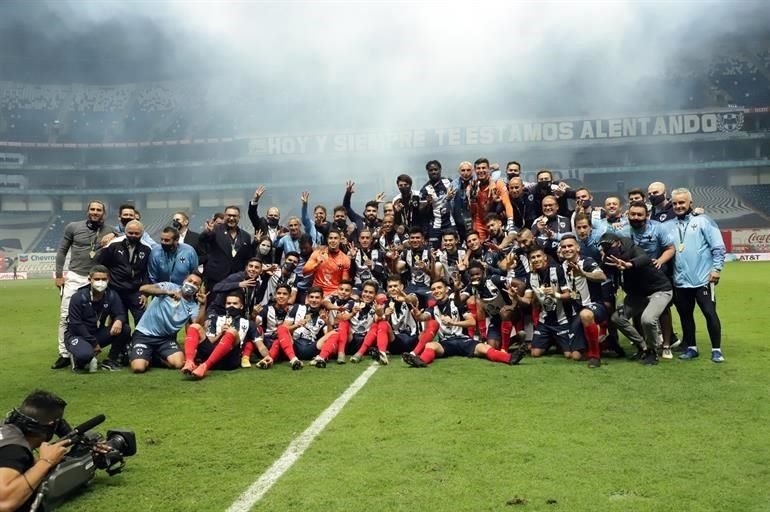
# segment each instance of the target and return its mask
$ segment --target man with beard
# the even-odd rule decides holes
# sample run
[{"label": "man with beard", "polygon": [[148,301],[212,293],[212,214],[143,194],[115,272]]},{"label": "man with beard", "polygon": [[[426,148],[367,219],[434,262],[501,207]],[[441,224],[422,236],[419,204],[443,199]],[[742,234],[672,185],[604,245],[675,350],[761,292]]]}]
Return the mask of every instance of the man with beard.
[{"label": "man with beard", "polygon": [[240,215],[240,208],[231,204],[224,209],[225,223],[221,225],[215,225],[207,224],[205,230],[200,237],[200,243],[207,247],[208,260],[204,270],[204,275],[207,289],[212,289],[220,281],[229,275],[245,267],[247,261],[252,255],[252,242],[251,235],[239,227]]},{"label": "man with beard", "polygon": [[401,247],[404,239],[404,232],[399,233],[397,229],[402,229],[403,226],[396,227],[394,215],[385,215],[379,231],[378,248],[383,256],[388,252]]},{"label": "man with beard", "polygon": [[513,211],[505,184],[500,181],[495,181],[490,178],[489,161],[485,158],[480,158],[475,161],[474,166],[476,182],[472,190],[470,207],[474,230],[478,233],[482,241],[486,241],[488,234],[485,219],[495,202],[500,201],[503,207],[509,230],[513,230],[514,222]]},{"label": "man with beard", "polygon": [[172,227],[165,227],[161,233],[160,238],[160,244],[154,247],[150,252],[148,267],[148,274],[150,283],[171,282],[180,285],[188,275],[196,271],[199,263],[195,250],[190,246],[179,242],[178,231]]},{"label": "man with beard", "polygon": [[[311,360],[320,353],[319,341],[327,329],[327,313],[322,306],[323,290],[319,287],[314,286],[308,290],[307,299],[307,304],[295,304],[290,310],[284,323],[277,328],[277,342],[272,345],[281,349],[274,352],[271,347],[271,358],[274,362],[282,351],[289,360],[292,370],[301,370],[304,366],[301,360]],[[329,235],[329,243],[339,238],[339,233],[331,231]]]},{"label": "man with beard", "polygon": [[327,242],[327,246],[315,250],[308,261],[304,266],[302,271],[305,276],[313,275],[313,287],[318,287],[322,290],[324,295],[331,294],[336,290],[343,279],[350,279],[350,274],[351,262],[349,257],[339,249],[343,234],[337,229],[332,229],[329,233]]},{"label": "man with beard", "polygon": [[472,261],[477,261],[481,263],[488,275],[496,274],[501,276],[503,272],[498,265],[501,258],[500,253],[482,244],[480,236],[476,231],[471,231],[466,238],[466,252],[464,261],[461,261],[458,267],[461,272],[465,272]]},{"label": "man with beard", "polygon": [[239,292],[242,296],[243,307],[245,312],[244,316],[250,318],[254,313],[255,308],[261,303],[266,291],[269,279],[262,276],[263,265],[259,258],[255,257],[249,259],[244,270],[230,275],[225,279],[217,284],[210,292],[213,297],[210,301],[209,314],[223,314],[226,308],[225,301],[227,295],[234,292]]},{"label": "man with beard", "polygon": [[251,367],[251,355],[255,347],[262,357],[257,364],[257,368],[268,369],[273,363],[274,359],[278,357],[279,346],[274,343],[277,338],[277,330],[284,322],[291,306],[289,300],[293,289],[288,285],[282,284],[276,288],[272,303],[263,306],[256,317],[256,321],[261,331],[261,336],[252,343],[245,343],[242,352],[241,367]]},{"label": "man with beard", "polygon": [[[600,242],[604,256],[603,264],[621,273],[622,288],[626,293],[622,307],[611,316],[612,323],[637,347],[639,359],[646,365],[657,364],[656,344],[659,336],[659,320],[672,298],[673,292],[671,283],[664,273],[653,264],[652,260],[641,248],[634,245],[633,240],[608,232],[603,235]],[[643,336],[634,328],[630,320],[639,315]]]},{"label": "man with beard", "polygon": [[396,273],[401,275],[408,294],[415,294],[420,300],[421,304],[426,304],[430,291],[430,284],[434,267],[433,254],[430,247],[425,242],[424,234],[419,226],[412,226],[409,231],[409,239],[400,259],[396,264],[395,269]]},{"label": "man with beard", "polygon": [[505,278],[499,275],[491,275],[487,277],[484,267],[477,260],[470,264],[468,271],[468,286],[459,291],[461,300],[465,302],[473,301],[476,305],[477,319],[477,324],[485,323],[486,343],[495,348],[500,348],[502,343],[504,349],[510,345],[510,329],[505,329],[508,340],[503,338],[503,320],[511,321],[513,317],[511,303],[508,292],[508,283]]},{"label": "man with beard", "polygon": [[332,224],[326,221],[327,213],[326,207],[320,204],[315,206],[313,212],[313,220],[312,223],[308,215],[308,205],[310,197],[310,192],[302,192],[301,197],[301,216],[302,224],[306,232],[311,238],[313,245],[325,245],[326,236]]},{"label": "man with beard", "polygon": [[[258,205],[259,201],[266,190],[264,186],[260,186],[255,191],[253,198],[249,203],[247,214],[252,224],[255,231],[259,231],[267,236],[274,242],[285,232],[285,228],[279,224],[280,220],[280,212],[278,208],[274,207],[268,208],[266,218],[260,217],[258,213]],[[240,219],[240,209],[238,209],[238,219]],[[209,224],[207,224],[207,231],[211,231],[208,228]],[[227,213],[228,207],[225,211],[225,216]],[[227,222],[227,217],[224,221]]]},{"label": "man with beard", "polygon": [[354,286],[357,290],[361,290],[363,285],[367,281],[374,280],[379,283],[384,281],[386,273],[382,261],[382,257],[378,247],[373,247],[373,234],[369,229],[365,228],[359,231],[358,243],[357,247],[352,245],[348,255],[351,260],[351,271]]},{"label": "man with beard", "polygon": [[[508,183],[508,195],[513,211],[513,228],[517,231],[521,229],[528,228],[534,223],[540,212],[540,207],[535,203],[533,194],[527,189],[523,180],[519,177],[512,177]],[[503,213],[499,207],[498,208],[498,214]]]},{"label": "man with beard", "polygon": [[441,163],[436,160],[431,160],[425,165],[428,176],[428,182],[422,188],[420,192],[421,202],[421,212],[422,218],[427,220],[427,237],[432,247],[439,248],[441,235],[444,230],[454,228],[455,220],[452,211],[452,203],[455,192],[450,179],[441,177]]},{"label": "man with beard", "polygon": [[429,341],[419,355],[412,352],[405,352],[402,359],[410,366],[417,368],[425,368],[434,361],[436,357],[462,356],[467,357],[482,357],[494,362],[498,362],[511,365],[518,365],[525,353],[521,351],[511,354],[496,349],[487,344],[476,341],[464,333],[464,329],[471,327],[475,324],[475,320],[462,304],[450,299],[449,294],[449,289],[444,281],[438,280],[431,283],[431,292],[436,302],[434,306],[426,309],[422,312],[418,312],[420,321],[426,321],[435,320],[438,325],[438,341]]},{"label": "man with beard", "polygon": [[[187,330],[184,346],[185,365],[180,370],[185,375],[190,376],[197,380],[205,378],[209,370],[233,370],[240,367],[240,348],[243,344],[253,342],[257,335],[256,325],[249,319],[244,307],[243,299],[239,292],[233,291],[226,295],[224,302],[225,306],[224,314],[210,314],[206,322],[205,327],[197,323],[191,324]],[[202,361],[199,365],[195,361]]]},{"label": "man with beard", "polygon": [[405,174],[401,174],[396,179],[399,195],[393,198],[392,202],[394,213],[394,219],[395,225],[403,227],[404,232],[411,226],[419,226],[423,225],[420,213],[420,194],[412,189],[413,181],[409,175]]},{"label": "man with beard", "polygon": [[620,234],[628,223],[628,219],[623,215],[622,208],[622,204],[620,198],[616,196],[610,196],[605,199],[604,208],[605,216],[598,223],[600,231],[617,233]]},{"label": "man with beard", "polygon": [[198,273],[192,273],[185,278],[181,286],[170,282],[143,285],[140,289],[141,293],[155,297],[137,326],[133,334],[130,361],[131,368],[134,373],[144,373],[155,360],[169,368],[180,369],[186,360],[176,341],[178,332],[188,323],[202,324],[205,318],[205,294],[201,292],[202,278]]},{"label": "man with beard", "polygon": [[110,272],[110,288],[118,294],[126,310],[130,311],[136,326],[144,311],[145,299],[138,291],[141,285],[149,282],[148,266],[152,249],[142,241],[143,227],[139,221],[131,221],[125,225],[125,234],[115,238],[97,255],[96,262],[106,267]]},{"label": "man with beard", "polygon": [[458,165],[458,177],[453,180],[452,187],[455,192],[452,203],[453,213],[459,234],[461,239],[465,239],[466,234],[473,229],[473,225],[471,211],[471,205],[474,182],[474,168],[472,162],[464,161]]},{"label": "man with beard", "polygon": [[[88,203],[86,220],[69,223],[65,228],[63,237],[56,254],[55,271],[55,284],[61,295],[58,336],[58,348],[59,356],[52,365],[51,369],[59,369],[70,366],[70,359],[64,341],[70,299],[78,289],[88,284],[88,275],[95,263],[97,254],[107,242],[103,238],[109,234],[109,229],[104,225],[105,205],[100,201],[92,201]],[[66,280],[64,276],[64,265],[68,253],[70,253],[70,260]]]},{"label": "man with beard", "polygon": [[355,183],[349,180],[346,184],[346,191],[343,200],[343,205],[346,209],[348,217],[355,225],[358,232],[365,228],[370,230],[372,233],[376,233],[382,221],[378,218],[379,204],[378,200],[382,200],[384,194],[379,194],[377,200],[369,201],[365,204],[364,215],[362,216],[357,213],[352,209],[351,200],[352,196],[355,191]]},{"label": "man with beard", "polygon": [[502,221],[498,215],[494,213],[488,213],[485,218],[485,223],[488,235],[486,242],[492,248],[496,247],[496,250],[507,250],[515,240],[515,232],[506,233],[503,229],[503,225]]},{"label": "man with beard", "polygon": [[542,209],[543,215],[538,218],[532,226],[532,230],[537,239],[538,245],[543,248],[547,255],[555,260],[558,259],[558,249],[559,241],[564,234],[571,232],[570,218],[558,215],[558,202],[555,196],[545,196],[542,201]]},{"label": "man with beard", "polygon": [[[124,204],[119,207],[119,214],[118,218],[119,222],[115,227],[112,232],[106,235],[102,240],[102,245],[104,246],[115,238],[124,234],[126,225],[133,220],[140,220],[140,214],[133,204]],[[143,232],[142,241],[151,248],[158,244],[150,237],[148,232]]]},{"label": "man with beard", "polygon": [[724,359],[721,349],[721,324],[716,309],[715,287],[719,283],[725,256],[725,246],[720,232],[715,222],[706,215],[693,216],[692,196],[689,190],[684,187],[672,191],[673,212],[677,215],[671,232],[677,247],[674,262],[674,292],[675,304],[681,320],[683,336],[683,340],[687,348],[679,359],[690,360],[699,356],[695,334],[694,309],[696,302],[705,318],[712,348],[711,360],[716,363],[722,363]]},{"label": "man with beard", "polygon": [[563,261],[562,265],[570,290],[574,312],[571,328],[572,333],[579,339],[577,346],[587,346],[588,368],[596,368],[601,366],[600,325],[608,320],[609,316],[603,301],[602,283],[607,279],[598,262],[590,257],[581,258],[580,249],[577,239],[573,234],[563,236],[560,242],[560,254]]},{"label": "man with beard", "polygon": [[593,197],[590,191],[586,187],[582,187],[575,190],[575,210],[571,217],[571,224],[574,231],[575,227],[576,217],[580,215],[585,215],[590,221],[592,229],[596,230],[597,237],[599,237],[605,232],[605,227],[601,220],[607,215],[602,208],[593,205]]}]

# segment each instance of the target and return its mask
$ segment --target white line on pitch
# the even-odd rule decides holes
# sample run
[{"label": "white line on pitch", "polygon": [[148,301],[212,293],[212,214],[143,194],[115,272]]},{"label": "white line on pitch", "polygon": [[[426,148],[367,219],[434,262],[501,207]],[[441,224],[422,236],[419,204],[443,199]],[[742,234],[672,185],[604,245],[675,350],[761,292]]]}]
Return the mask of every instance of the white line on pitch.
[{"label": "white line on pitch", "polygon": [[280,457],[245,491],[239,497],[227,510],[227,512],[246,512],[259,502],[270,489],[280,478],[299,459],[319,433],[335,418],[350,399],[363,387],[379,366],[374,364],[366,369],[327,409],[323,411],[307,429],[294,439]]}]

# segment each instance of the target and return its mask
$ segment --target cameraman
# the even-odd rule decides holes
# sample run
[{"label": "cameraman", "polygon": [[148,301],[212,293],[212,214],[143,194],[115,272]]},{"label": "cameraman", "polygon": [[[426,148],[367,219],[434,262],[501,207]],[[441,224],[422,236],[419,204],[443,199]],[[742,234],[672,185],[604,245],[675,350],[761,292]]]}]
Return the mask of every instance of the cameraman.
[{"label": "cameraman", "polygon": [[[51,469],[55,467],[65,456],[71,441],[67,439],[53,443],[49,443],[62,420],[66,402],[54,394],[39,390],[27,396],[19,408],[12,411],[0,427],[0,511],[29,511],[37,489]],[[39,458],[35,460],[33,454],[34,449],[39,449]]]}]

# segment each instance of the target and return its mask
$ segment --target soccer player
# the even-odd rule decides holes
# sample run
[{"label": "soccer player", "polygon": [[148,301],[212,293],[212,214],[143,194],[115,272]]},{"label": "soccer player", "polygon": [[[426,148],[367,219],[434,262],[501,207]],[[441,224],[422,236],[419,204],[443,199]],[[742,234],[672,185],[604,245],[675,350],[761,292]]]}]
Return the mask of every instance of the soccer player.
[{"label": "soccer player", "polygon": [[434,275],[447,282],[453,281],[453,276],[459,273],[458,265],[461,261],[465,260],[466,250],[458,247],[459,243],[459,236],[456,230],[446,230],[442,236],[442,248],[436,253],[434,269]]},{"label": "soccer player", "polygon": [[86,370],[90,362],[89,371],[96,371],[97,365],[96,356],[103,347],[110,346],[110,356],[102,362],[102,369],[110,371],[120,370],[118,360],[123,353],[130,338],[130,333],[125,309],[117,292],[108,287],[110,279],[109,269],[101,265],[95,265],[89,273],[89,284],[78,289],[70,300],[67,324],[65,331],[65,345],[70,355],[73,371]]},{"label": "soccer player", "polygon": [[[364,283],[361,290],[360,301],[356,303],[351,312],[343,311],[336,316],[341,320],[340,325],[342,326],[345,322],[349,323],[349,328],[345,329],[340,328],[332,333],[323,343],[319,354],[310,363],[319,368],[325,368],[328,359],[333,352],[338,354],[337,362],[344,362],[345,352],[355,354],[361,346],[367,333],[371,330],[376,317],[375,300],[378,288],[377,282],[371,280]],[[384,360],[383,364],[387,364],[387,356]]]},{"label": "soccer player", "polygon": [[424,235],[420,226],[412,226],[409,230],[409,237],[407,245],[401,256],[401,260],[396,263],[395,270],[402,278],[406,285],[407,293],[417,295],[423,305],[427,302],[430,291],[430,284],[434,267],[433,254],[429,245],[425,243]]},{"label": "soccer player", "polygon": [[[234,370],[240,366],[239,362],[241,354],[240,348],[244,343],[253,341],[257,333],[255,324],[247,318],[243,298],[239,291],[230,291],[224,299],[225,315],[211,314],[206,321],[205,328],[197,323],[191,324],[187,330],[184,347],[185,363],[181,370],[183,374],[199,380],[205,378],[209,370],[219,369],[226,370]],[[202,361],[199,365],[195,360]]]},{"label": "soccer player", "polygon": [[481,240],[485,241],[488,237],[486,217],[494,203],[498,201],[502,203],[507,221],[509,230],[513,230],[514,222],[514,215],[505,183],[501,181],[491,180],[488,158],[479,158],[474,163],[476,179],[471,196],[470,208],[473,224],[473,228],[478,234]]},{"label": "soccer player", "polygon": [[491,361],[514,365],[518,364],[525,353],[521,351],[511,354],[496,349],[487,344],[476,341],[465,334],[464,329],[474,326],[475,322],[474,318],[463,306],[449,297],[449,289],[444,281],[436,280],[431,285],[431,291],[436,302],[434,306],[424,310],[420,317],[422,321],[436,320],[438,327],[438,341],[429,341],[419,355],[409,352],[403,353],[403,359],[408,365],[419,368],[426,367],[433,362],[436,357],[464,356],[469,357],[484,357]]},{"label": "soccer player", "polygon": [[264,369],[269,368],[279,353],[279,346],[275,343],[278,327],[283,324],[291,307],[290,300],[293,291],[290,286],[281,283],[275,290],[273,302],[262,307],[256,318],[256,322],[261,331],[261,336],[255,339],[253,343],[245,342],[242,350],[241,367],[251,367],[251,355],[256,347],[262,358],[256,366]]},{"label": "soccer player", "polygon": [[345,351],[350,331],[350,315],[356,304],[356,302],[353,297],[354,288],[351,280],[343,280],[336,291],[324,299],[323,306],[328,313],[328,324],[335,327],[335,330],[328,332],[320,341],[322,346],[332,335],[339,334],[338,351],[338,356],[337,360],[338,364],[343,364],[346,362]]},{"label": "soccer player", "polygon": [[[69,354],[65,345],[65,333],[70,299],[78,289],[88,284],[88,275],[95,263],[95,258],[101,249],[109,240],[100,242],[111,232],[104,222],[105,206],[101,201],[90,201],[88,205],[86,220],[69,223],[66,227],[56,255],[55,272],[55,285],[60,290],[61,296],[58,337],[58,348],[59,356],[51,366],[51,369],[60,369],[71,365]],[[69,252],[70,259],[66,279],[64,275],[64,263]]]},{"label": "soccer player", "polygon": [[[494,348],[500,348],[503,339],[502,326],[503,320],[512,320],[511,302],[508,293],[508,284],[505,278],[495,274],[487,276],[483,265],[477,261],[472,261],[468,267],[469,285],[460,291],[460,298],[465,302],[473,301],[475,305],[477,324],[485,324],[485,329],[479,329],[487,334],[485,342]],[[509,344],[510,334],[509,328],[504,344],[506,348]]]},{"label": "soccer player", "polygon": [[306,275],[314,274],[313,287],[320,287],[323,293],[326,295],[333,293],[338,287],[341,281],[350,278],[350,271],[351,263],[350,259],[344,252],[340,250],[340,244],[344,235],[337,228],[330,230],[327,239],[327,246],[315,250],[303,268],[303,274]]},{"label": "soccer player", "polygon": [[438,329],[438,324],[433,320],[427,320],[425,328],[418,337],[418,324],[412,313],[412,309],[417,307],[419,301],[415,295],[407,295],[404,290],[403,284],[399,276],[394,274],[389,276],[387,280],[387,300],[379,307],[378,320],[365,336],[362,345],[351,358],[351,363],[359,363],[375,343],[377,351],[375,355],[380,364],[388,364],[388,354],[402,354],[408,352],[415,352],[419,343],[423,348],[427,342],[433,339]]},{"label": "soccer player", "polygon": [[396,182],[399,191],[399,195],[392,199],[392,204],[394,211],[394,221],[396,225],[406,227],[416,225],[422,225],[420,213],[420,194],[412,189],[413,181],[410,175],[402,174],[397,177]]},{"label": "soccer player", "polygon": [[565,234],[571,232],[570,218],[558,215],[559,204],[555,196],[545,196],[542,201],[542,209],[543,215],[538,218],[532,226],[532,230],[537,240],[538,245],[542,247],[548,256],[557,260],[558,255],[559,239]]},{"label": "soccer player", "polygon": [[531,304],[535,301],[539,306],[538,322],[534,331],[531,346],[531,356],[536,357],[543,356],[552,343],[556,343],[566,358],[574,360],[580,360],[585,346],[582,339],[576,339],[574,335],[570,330],[570,313],[568,302],[571,296],[564,272],[561,266],[550,262],[543,249],[535,248],[529,254],[531,272],[528,277],[524,294],[521,298],[516,294],[511,294],[512,299],[525,304]]},{"label": "soccer player", "polygon": [[375,281],[380,282],[385,278],[385,269],[382,263],[382,259],[380,251],[378,247],[373,247],[373,234],[371,230],[367,228],[359,229],[358,243],[357,247],[352,245],[348,255],[351,260],[351,271],[355,288],[360,290],[364,282],[374,279]]},{"label": "soccer player", "polygon": [[422,188],[420,192],[421,218],[427,219],[428,231],[428,240],[432,247],[439,248],[441,234],[444,230],[453,228],[456,224],[452,211],[452,203],[455,191],[452,187],[451,179],[441,177],[441,163],[436,160],[431,160],[425,165],[428,176],[428,182]]},{"label": "soccer player", "polygon": [[206,295],[201,291],[202,279],[199,274],[194,273],[187,276],[181,286],[174,283],[166,282],[145,285],[140,288],[141,293],[155,297],[137,325],[132,337],[132,348],[130,356],[130,362],[133,373],[143,373],[149,368],[156,352],[163,364],[170,368],[179,369],[184,365],[185,358],[176,341],[177,333],[187,323],[204,323]]},{"label": "soccer player", "polygon": [[677,247],[674,262],[674,301],[681,320],[683,340],[687,348],[679,359],[690,360],[699,356],[695,334],[694,309],[696,302],[705,317],[712,347],[711,361],[719,364],[725,360],[721,350],[721,324],[716,309],[715,287],[719,283],[725,256],[725,246],[717,225],[711,218],[705,215],[692,216],[692,195],[688,189],[680,188],[672,191],[672,203],[676,219],[671,232]]},{"label": "soccer player", "polygon": [[[319,341],[322,335],[326,332],[328,319],[326,311],[322,305],[324,293],[320,287],[312,287],[308,290],[307,299],[307,304],[295,304],[289,312],[284,323],[277,328],[277,341],[280,351],[275,353],[276,357],[270,357],[275,361],[280,352],[284,353],[289,360],[292,370],[300,370],[303,366],[302,360],[311,360],[318,354],[321,347]],[[331,230],[329,240],[331,241],[334,235],[339,235]]]},{"label": "soccer player", "polygon": [[560,244],[560,255],[563,260],[562,267],[566,277],[575,311],[575,315],[572,321],[571,330],[577,339],[582,338],[583,342],[578,341],[577,346],[587,345],[588,368],[596,368],[601,366],[600,325],[606,322],[610,318],[603,302],[602,284],[607,278],[597,261],[590,257],[581,258],[580,247],[575,236],[571,234],[563,235]]},{"label": "soccer player", "polygon": [[254,308],[262,302],[264,296],[268,285],[269,279],[262,276],[263,266],[261,261],[258,257],[253,257],[248,260],[244,270],[230,275],[225,279],[217,284],[211,292],[215,297],[210,301],[209,314],[216,313],[224,313],[226,295],[234,291],[240,290],[244,298],[244,309],[246,318],[250,318],[254,312]]}]

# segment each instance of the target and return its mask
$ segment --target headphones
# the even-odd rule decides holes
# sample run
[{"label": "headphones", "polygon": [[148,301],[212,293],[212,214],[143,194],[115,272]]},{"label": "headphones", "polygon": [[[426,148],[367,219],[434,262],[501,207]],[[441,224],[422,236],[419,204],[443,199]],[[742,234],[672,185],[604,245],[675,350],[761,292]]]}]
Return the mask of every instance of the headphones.
[{"label": "headphones", "polygon": [[4,424],[12,424],[19,428],[25,434],[35,434],[44,436],[46,442],[51,440],[59,428],[63,420],[62,418],[58,418],[51,424],[44,424],[33,418],[23,413],[17,409],[14,409],[7,414]]}]

